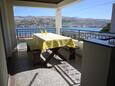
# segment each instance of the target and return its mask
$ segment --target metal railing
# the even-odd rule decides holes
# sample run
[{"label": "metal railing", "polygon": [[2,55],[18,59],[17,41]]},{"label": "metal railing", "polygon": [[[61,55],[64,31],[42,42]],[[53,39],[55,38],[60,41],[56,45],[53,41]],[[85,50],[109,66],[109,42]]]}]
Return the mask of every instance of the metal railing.
[{"label": "metal railing", "polygon": [[103,39],[101,40],[113,38],[115,37],[115,34],[107,33],[102,33],[95,31],[79,30],[75,30],[77,31],[63,31],[62,34],[63,36],[67,36],[72,38],[75,39],[82,40],[92,38],[99,39]]},{"label": "metal railing", "polygon": [[31,38],[33,33],[35,33],[39,31],[36,29],[26,29],[18,28],[20,29],[16,29],[16,35],[17,39],[20,38]]},{"label": "metal railing", "polygon": [[[37,33],[40,32],[40,29],[32,28],[27,29],[29,28],[25,29],[26,28],[16,28],[16,37],[17,39],[26,38],[32,38],[33,33]],[[49,29],[48,28],[48,32],[52,32],[55,33],[55,29],[53,28]]]},{"label": "metal railing", "polygon": [[[115,39],[115,34],[107,33],[100,33],[96,31],[92,31],[82,30],[71,31],[67,30],[63,30],[62,32],[61,30],[61,34],[64,36],[67,36],[73,38],[74,39],[81,40],[91,38],[100,39],[104,39],[102,40],[112,38],[114,37]],[[40,30],[35,28],[27,29],[29,28],[25,29],[21,28],[17,28],[16,31],[16,35],[17,39],[24,38],[32,38],[33,33],[37,33],[41,31]],[[48,29],[48,32],[52,32],[55,33],[55,29],[54,28],[52,29]]]}]

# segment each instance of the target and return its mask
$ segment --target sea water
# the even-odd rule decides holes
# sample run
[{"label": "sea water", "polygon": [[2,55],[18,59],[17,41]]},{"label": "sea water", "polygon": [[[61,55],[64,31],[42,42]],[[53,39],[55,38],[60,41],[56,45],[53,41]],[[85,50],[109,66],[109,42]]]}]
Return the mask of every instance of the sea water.
[{"label": "sea water", "polygon": [[67,31],[65,30],[74,31],[82,30],[85,31],[98,31],[96,32],[101,31],[102,28],[95,28],[83,27],[65,27],[67,28],[62,28],[62,31]]},{"label": "sea water", "polygon": [[[20,35],[27,34],[40,33],[40,30],[43,30],[44,32],[44,29],[36,28],[16,28],[16,33],[17,35],[22,34]],[[85,28],[77,27],[63,27],[65,28],[61,28],[61,32],[66,31],[79,31],[77,30],[86,31],[94,31],[98,32],[103,28],[93,28],[83,27]],[[48,33],[49,32],[55,33],[56,31],[56,29],[54,28],[48,28],[46,29]]]}]

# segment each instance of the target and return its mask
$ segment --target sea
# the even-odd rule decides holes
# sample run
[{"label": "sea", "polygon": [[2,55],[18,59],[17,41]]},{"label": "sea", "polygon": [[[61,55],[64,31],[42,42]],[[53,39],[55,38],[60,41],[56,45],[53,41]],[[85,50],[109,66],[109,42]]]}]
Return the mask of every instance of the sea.
[{"label": "sea", "polygon": [[[55,33],[56,32],[55,28],[39,29],[41,28],[16,28],[16,31],[17,35],[20,34],[26,34],[24,33],[29,34],[37,33],[38,31],[38,33],[41,32],[42,29],[43,31],[46,30],[47,30],[47,32]],[[94,31],[98,32],[101,31],[102,28],[96,28],[82,27],[63,27],[61,30],[61,32],[66,31],[74,31],[75,32],[79,30],[84,31]]]},{"label": "sea", "polygon": [[94,31],[98,32],[102,30],[102,28],[96,28],[84,27],[66,27],[61,29],[63,30],[61,31],[69,31],[67,30],[72,31],[79,31],[77,30],[86,31]]}]

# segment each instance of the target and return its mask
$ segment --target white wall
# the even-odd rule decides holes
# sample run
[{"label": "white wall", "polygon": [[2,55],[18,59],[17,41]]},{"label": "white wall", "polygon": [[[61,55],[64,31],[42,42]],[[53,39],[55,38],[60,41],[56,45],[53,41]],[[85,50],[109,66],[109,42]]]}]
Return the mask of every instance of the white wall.
[{"label": "white wall", "polygon": [[[1,30],[1,25],[0,26],[0,86],[7,86],[8,76],[6,63],[6,59],[4,46],[3,42],[3,38]],[[1,24],[1,21],[0,23]]]},{"label": "white wall", "polygon": [[107,86],[107,80],[109,65],[110,58],[111,52],[111,48],[97,44],[88,42],[84,42],[83,49],[83,55],[81,71],[82,71],[81,74],[82,72],[81,79],[81,86]]},{"label": "white wall", "polygon": [[11,1],[9,0],[1,0],[0,3],[1,16],[2,20],[3,30],[4,34],[5,46],[7,54],[7,56],[8,58],[11,54],[12,56],[12,51],[16,45],[16,40],[15,29],[15,25],[13,13],[13,5]]},{"label": "white wall", "polygon": [[111,23],[112,21],[112,26],[110,31],[111,33],[115,33],[115,4],[113,4],[112,16]]}]

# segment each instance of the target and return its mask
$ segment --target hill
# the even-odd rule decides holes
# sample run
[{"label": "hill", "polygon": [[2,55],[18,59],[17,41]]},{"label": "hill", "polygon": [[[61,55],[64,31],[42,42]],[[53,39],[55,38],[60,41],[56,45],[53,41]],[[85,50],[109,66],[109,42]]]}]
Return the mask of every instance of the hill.
[{"label": "hill", "polygon": [[[55,17],[51,16],[15,16],[15,21],[16,27],[50,27],[48,28],[52,27],[55,27]],[[62,26],[65,27],[94,27],[101,28],[105,26],[106,26],[107,22],[108,23],[112,21],[105,19],[98,19],[84,18],[69,17],[62,17]]]}]

